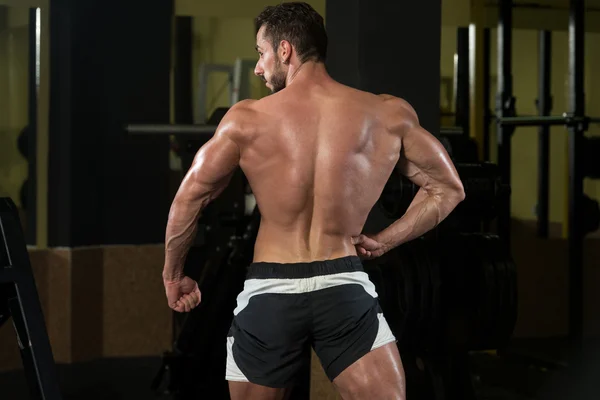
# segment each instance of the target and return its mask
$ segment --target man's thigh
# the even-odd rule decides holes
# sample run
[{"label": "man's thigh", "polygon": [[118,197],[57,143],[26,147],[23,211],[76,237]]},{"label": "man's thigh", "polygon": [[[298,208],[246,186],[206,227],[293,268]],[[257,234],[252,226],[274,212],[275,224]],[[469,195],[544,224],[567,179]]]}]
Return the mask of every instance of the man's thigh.
[{"label": "man's thigh", "polygon": [[406,391],[405,378],[404,370],[396,343],[389,343],[368,353],[352,364],[336,377],[333,383],[344,400],[366,400],[375,399],[398,400],[404,400]]},{"label": "man's thigh", "polygon": [[365,356],[377,349],[391,343],[395,343],[396,339],[388,324],[380,306],[374,287],[364,272],[359,272],[350,277],[344,277],[349,283],[328,288],[314,293],[311,297],[311,304],[313,312],[313,347],[320,360],[326,374],[331,381],[335,380],[340,374]]},{"label": "man's thigh", "polygon": [[230,396],[231,400],[286,400],[287,389],[276,388],[272,388],[247,382],[238,382],[230,381],[229,384]]}]

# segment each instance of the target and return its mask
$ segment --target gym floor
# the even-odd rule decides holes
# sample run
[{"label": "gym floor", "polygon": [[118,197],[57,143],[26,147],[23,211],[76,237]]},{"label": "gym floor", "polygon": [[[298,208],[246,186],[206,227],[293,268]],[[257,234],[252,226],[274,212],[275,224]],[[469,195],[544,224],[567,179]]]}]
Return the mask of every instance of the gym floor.
[{"label": "gym floor", "polygon": [[[584,368],[576,368],[570,376],[566,369],[557,366],[553,368],[545,365],[550,365],[550,358],[556,355],[556,350],[561,347],[555,339],[517,342],[510,356],[497,356],[485,353],[475,353],[470,356],[472,372],[472,380],[478,400],[512,400],[595,399],[600,391],[598,379],[600,368],[599,357],[590,357],[598,353],[590,350]],[[107,359],[76,365],[58,365],[58,374],[64,400],[115,400],[170,399],[168,395],[155,393],[150,387],[160,368],[163,361],[157,357],[151,358]],[[0,386],[3,399],[18,400],[29,399],[25,378],[21,371],[0,374]],[[555,354],[549,354],[538,349],[554,349]],[[533,356],[540,362],[531,362]]]}]

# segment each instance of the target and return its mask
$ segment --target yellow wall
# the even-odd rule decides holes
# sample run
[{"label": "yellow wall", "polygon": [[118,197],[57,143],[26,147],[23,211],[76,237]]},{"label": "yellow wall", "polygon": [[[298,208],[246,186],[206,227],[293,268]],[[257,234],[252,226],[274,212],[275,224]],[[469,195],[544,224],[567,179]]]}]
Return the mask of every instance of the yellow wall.
[{"label": "yellow wall", "polygon": [[12,7],[22,8],[33,7],[47,7],[49,4],[49,0],[0,0],[0,5],[6,5]]},{"label": "yellow wall", "polygon": [[[237,58],[256,60],[257,56],[254,48],[255,44],[253,23],[252,19],[243,18],[194,17],[193,29],[194,35],[193,61],[194,71],[193,79],[194,91],[194,107],[198,107],[198,74],[199,66],[204,63],[233,65]],[[208,117],[218,107],[226,107],[230,106],[228,83],[226,73],[213,73],[209,82],[208,93],[206,100]],[[265,93],[261,88],[261,81],[254,76],[251,83],[253,99],[262,97]]]},{"label": "yellow wall", "polygon": [[41,7],[41,62],[40,69],[41,77],[38,95],[37,163],[37,245],[45,248],[47,240],[47,174],[49,89],[49,0],[0,0],[0,9],[6,13],[5,24],[0,26],[0,196],[10,196],[20,206],[19,190],[28,173],[27,163],[17,150],[16,141],[21,129],[28,123],[28,87],[29,35],[28,31],[29,7]]},{"label": "yellow wall", "polygon": [[9,61],[8,54],[8,29],[7,25],[8,9],[0,6],[0,196],[5,195],[7,189],[4,189],[7,183],[6,174],[6,169],[9,162],[7,159],[8,141],[9,139],[8,134],[9,117],[8,80]]},{"label": "yellow wall", "polygon": [[20,188],[28,173],[27,162],[17,149],[17,139],[21,131],[28,124],[28,12],[27,8],[11,8],[6,9],[6,23],[0,31],[0,196],[9,196],[20,206]]},{"label": "yellow wall", "polygon": [[[193,16],[193,29],[194,35],[193,62],[194,108],[198,107],[198,68],[203,63],[223,64],[232,65],[237,58],[257,60],[257,54],[254,48],[255,42],[253,19],[266,5],[279,3],[260,0],[247,0],[242,2],[234,0],[217,2],[202,0],[176,0],[176,15],[183,16]],[[208,95],[205,101],[207,105],[206,115],[210,116],[216,107],[226,107],[230,105],[226,74],[216,73],[211,76],[208,87]],[[268,94],[268,90],[258,78],[251,76],[251,98],[259,98]],[[325,15],[325,0],[308,1],[320,14]]]}]

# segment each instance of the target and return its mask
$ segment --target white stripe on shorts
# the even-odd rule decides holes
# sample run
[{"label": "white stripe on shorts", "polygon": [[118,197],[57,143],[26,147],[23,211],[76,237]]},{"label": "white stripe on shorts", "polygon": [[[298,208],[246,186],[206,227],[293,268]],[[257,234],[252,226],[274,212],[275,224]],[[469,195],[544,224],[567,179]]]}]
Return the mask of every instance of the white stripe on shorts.
[{"label": "white stripe on shorts", "polygon": [[304,278],[293,279],[281,278],[257,279],[249,279],[245,281],[243,291],[237,296],[237,306],[234,311],[234,315],[238,315],[248,304],[250,300],[253,296],[265,294],[296,294],[307,293],[342,285],[355,284],[361,285],[368,294],[375,298],[378,297],[375,287],[369,278],[367,273],[360,271],[358,272],[348,272]]},{"label": "white stripe on shorts", "polygon": [[242,372],[235,361],[233,355],[233,351],[234,337],[227,337],[227,347],[226,370],[226,381],[249,382],[248,378]]}]

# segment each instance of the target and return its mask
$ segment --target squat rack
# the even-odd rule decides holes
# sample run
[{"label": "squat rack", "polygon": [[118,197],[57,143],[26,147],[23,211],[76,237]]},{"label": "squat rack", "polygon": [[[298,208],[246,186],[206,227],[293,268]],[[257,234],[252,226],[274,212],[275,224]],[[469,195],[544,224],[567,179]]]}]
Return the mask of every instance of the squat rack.
[{"label": "squat rack", "polygon": [[[512,75],[512,16],[513,0],[499,0],[499,15],[497,35],[498,55],[496,111],[498,162],[503,183],[510,184],[511,172],[511,139],[516,126],[540,126],[540,167],[546,167],[540,173],[540,195],[548,190],[548,127],[552,125],[566,125],[569,133],[568,159],[569,171],[568,200],[568,230],[569,290],[569,339],[576,353],[581,350],[583,331],[583,245],[584,231],[582,222],[583,214],[583,180],[585,176],[583,157],[584,134],[590,122],[600,122],[600,119],[586,117],[584,107],[585,98],[584,91],[584,0],[570,0],[569,15],[569,112],[559,116],[548,116],[550,108],[548,91],[543,92],[541,87],[538,106],[540,117],[516,117]],[[510,226],[511,212],[509,198],[502,209],[498,224],[499,234],[510,244]],[[543,32],[540,52],[549,54],[549,33]],[[543,71],[539,80],[545,79],[544,86],[549,87],[548,71]],[[542,205],[546,221],[546,225],[538,228],[547,230],[547,203]],[[547,63],[549,56],[544,56],[540,62]]]}]

